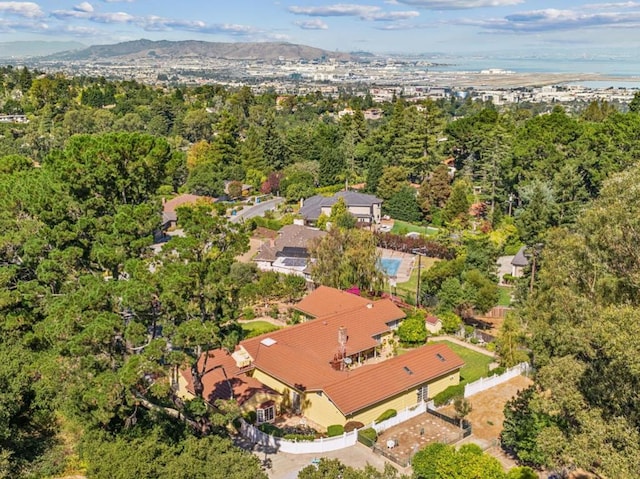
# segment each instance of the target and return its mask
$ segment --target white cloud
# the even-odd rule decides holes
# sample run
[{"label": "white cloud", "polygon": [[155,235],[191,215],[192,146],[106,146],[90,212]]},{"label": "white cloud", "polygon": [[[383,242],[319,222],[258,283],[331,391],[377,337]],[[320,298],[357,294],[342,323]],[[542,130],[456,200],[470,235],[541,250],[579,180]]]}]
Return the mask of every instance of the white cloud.
[{"label": "white cloud", "polygon": [[319,19],[312,19],[314,20],[302,21],[297,21],[293,23],[302,29],[309,30],[326,30],[330,27],[323,21]]},{"label": "white cloud", "polygon": [[81,12],[85,12],[90,13],[94,11],[94,10],[93,6],[89,3],[85,1],[80,4],[75,6],[74,10]]},{"label": "white cloud", "polygon": [[111,24],[117,23],[118,24],[128,24],[135,23],[137,18],[125,12],[102,13],[89,10],[73,9],[75,10],[57,10],[52,12],[51,16],[62,20],[72,18],[85,19],[96,23]]},{"label": "white cloud", "polygon": [[460,19],[453,22],[460,25],[478,26],[491,32],[526,33],[536,33],[548,31],[563,31],[590,28],[610,27],[619,28],[636,28],[640,26],[640,11],[630,12],[591,12],[587,10],[553,9],[543,9],[514,13],[503,18],[482,20],[472,19]]},{"label": "white cloud", "polygon": [[415,11],[394,11],[388,12],[377,6],[350,4],[336,4],[316,7],[294,6],[289,7],[289,12],[298,15],[304,15],[318,17],[338,17],[342,16],[347,17],[357,17],[362,20],[371,21],[392,21],[400,19],[406,19],[419,16],[419,12]]},{"label": "white cloud", "polygon": [[44,16],[43,12],[38,4],[31,2],[0,2],[0,13],[11,14],[20,16],[28,18],[35,18]]},{"label": "white cloud", "polygon": [[628,1],[630,2],[610,3],[588,4],[582,6],[582,8],[587,9],[594,9],[598,10],[605,9],[634,8],[640,7],[640,3],[638,2]]},{"label": "white cloud", "polygon": [[470,9],[488,7],[500,7],[516,5],[523,3],[525,0],[397,0],[398,3],[414,6],[421,8],[433,10],[451,10]]}]

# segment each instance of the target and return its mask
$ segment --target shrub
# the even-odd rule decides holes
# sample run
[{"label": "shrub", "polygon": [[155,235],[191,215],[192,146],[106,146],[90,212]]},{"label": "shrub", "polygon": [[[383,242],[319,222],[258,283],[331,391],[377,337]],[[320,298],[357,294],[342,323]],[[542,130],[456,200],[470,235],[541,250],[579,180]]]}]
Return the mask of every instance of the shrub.
[{"label": "shrub", "polygon": [[517,278],[512,275],[507,273],[503,275],[503,282],[507,284],[511,284],[515,283]]},{"label": "shrub", "polygon": [[500,366],[496,368],[495,368],[489,372],[489,376],[501,375],[502,374],[506,371],[506,368],[504,366]]},{"label": "shrub", "polygon": [[344,426],[337,424],[336,425],[332,425],[328,426],[327,431],[327,436],[329,437],[333,437],[342,435],[345,431],[345,430]]},{"label": "shrub", "polygon": [[394,409],[389,409],[384,412],[377,418],[375,422],[378,423],[386,420],[396,416],[398,412]]},{"label": "shrub", "polygon": [[278,305],[274,304],[273,304],[270,309],[269,315],[274,319],[277,319],[279,316],[279,309]]},{"label": "shrub", "polygon": [[274,425],[269,423],[263,423],[258,426],[258,429],[263,432],[269,435],[276,437],[282,437],[283,433],[281,429]]},{"label": "shrub", "polygon": [[[253,222],[258,226],[266,228],[272,230],[277,231],[281,229],[283,225],[281,221],[271,218],[267,218],[265,212],[265,217],[256,217],[252,218]],[[271,214],[273,217],[273,212],[266,212]]]},{"label": "shrub", "polygon": [[244,416],[244,418],[247,422],[254,425],[257,419],[257,413],[254,411],[248,411]]},{"label": "shrub", "polygon": [[296,442],[301,441],[311,441],[315,440],[315,435],[311,434],[284,434],[283,439],[291,440]]},{"label": "shrub", "polygon": [[287,322],[287,324],[292,325],[299,324],[302,320],[302,316],[297,310],[293,310],[291,316]]},{"label": "shrub", "polygon": [[459,385],[451,386],[435,396],[433,399],[435,406],[441,406],[448,403],[451,400],[457,396],[464,396],[464,385],[460,384]]},{"label": "shrub", "polygon": [[345,432],[350,432],[356,429],[362,429],[364,426],[364,424],[360,422],[356,421],[350,421],[345,424],[344,429]]},{"label": "shrub", "polygon": [[377,440],[378,435],[374,428],[369,428],[358,431],[358,440],[362,443],[369,447],[373,445]]},{"label": "shrub", "polygon": [[256,317],[254,309],[251,307],[245,307],[242,312],[242,315],[244,319],[249,320],[253,319]]}]

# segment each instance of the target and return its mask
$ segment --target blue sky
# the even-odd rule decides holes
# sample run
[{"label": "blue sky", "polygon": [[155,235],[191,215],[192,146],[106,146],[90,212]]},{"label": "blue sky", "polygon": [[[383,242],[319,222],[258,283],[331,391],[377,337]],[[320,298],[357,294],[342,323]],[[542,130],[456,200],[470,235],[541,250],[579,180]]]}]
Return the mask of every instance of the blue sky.
[{"label": "blue sky", "polygon": [[42,0],[38,1],[0,1],[0,42],[23,40],[76,40],[88,45],[110,43],[143,38],[176,40],[187,39],[214,41],[284,41],[343,51],[365,50],[378,53],[393,52],[468,54],[508,51],[534,55],[546,51],[603,52],[636,51],[640,49],[640,2],[631,1],[591,3],[569,0],[347,0],[343,2],[320,0],[89,0],[85,1]]}]

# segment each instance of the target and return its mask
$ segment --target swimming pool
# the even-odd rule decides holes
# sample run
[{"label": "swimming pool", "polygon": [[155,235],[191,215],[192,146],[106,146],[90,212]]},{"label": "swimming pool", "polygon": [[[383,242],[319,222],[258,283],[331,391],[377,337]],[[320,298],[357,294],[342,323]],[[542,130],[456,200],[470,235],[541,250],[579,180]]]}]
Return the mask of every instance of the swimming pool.
[{"label": "swimming pool", "polygon": [[385,275],[390,276],[396,276],[402,261],[401,259],[393,258],[381,258],[379,261],[379,267]]}]

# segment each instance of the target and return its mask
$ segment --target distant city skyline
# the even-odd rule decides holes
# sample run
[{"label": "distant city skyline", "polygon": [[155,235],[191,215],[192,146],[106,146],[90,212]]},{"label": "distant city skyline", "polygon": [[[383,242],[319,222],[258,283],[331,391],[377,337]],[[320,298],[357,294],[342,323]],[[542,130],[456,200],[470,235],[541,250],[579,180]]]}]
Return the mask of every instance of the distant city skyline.
[{"label": "distant city skyline", "polygon": [[41,0],[32,2],[0,1],[0,42],[43,40],[75,40],[87,45],[112,43],[143,38],[154,40],[199,40],[225,42],[244,41],[283,41],[348,52],[360,50],[381,53],[491,54],[497,52],[509,52],[520,55],[567,54],[588,56],[606,54],[619,55],[640,50],[640,2],[585,2],[566,0],[382,0],[334,2],[323,0],[261,0],[205,1],[185,0],[174,2],[150,0],[99,0],[91,1]]}]

